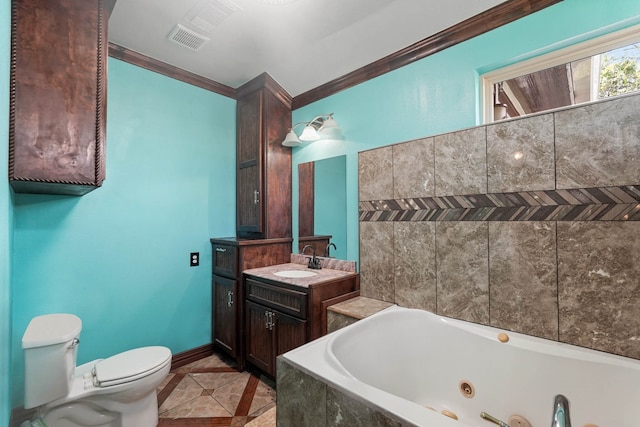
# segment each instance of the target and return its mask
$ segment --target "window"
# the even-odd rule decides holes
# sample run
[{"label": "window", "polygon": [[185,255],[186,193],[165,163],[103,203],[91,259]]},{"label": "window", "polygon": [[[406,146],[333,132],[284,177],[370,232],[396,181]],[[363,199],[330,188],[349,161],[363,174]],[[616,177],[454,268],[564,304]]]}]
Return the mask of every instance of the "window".
[{"label": "window", "polygon": [[519,63],[482,75],[484,118],[485,123],[531,114],[606,98],[640,90],[640,27],[634,27]]}]

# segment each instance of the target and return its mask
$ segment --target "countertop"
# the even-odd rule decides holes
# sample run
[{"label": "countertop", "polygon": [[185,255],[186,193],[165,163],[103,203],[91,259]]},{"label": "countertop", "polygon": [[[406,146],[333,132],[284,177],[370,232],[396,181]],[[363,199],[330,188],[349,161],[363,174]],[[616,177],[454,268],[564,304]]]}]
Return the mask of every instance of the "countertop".
[{"label": "countertop", "polygon": [[[333,280],[356,276],[357,272],[333,269],[327,268],[323,268],[318,270],[310,269],[305,265],[298,263],[290,262],[292,263],[281,264],[264,267],[250,269],[243,271],[244,274],[301,287],[306,288]],[[276,271],[295,270],[311,271],[317,274],[311,277],[293,278],[281,277],[274,274]]]},{"label": "countertop", "polygon": [[367,317],[393,305],[393,303],[381,301],[369,298],[359,296],[330,306],[326,309],[331,311],[357,319],[362,319]]}]

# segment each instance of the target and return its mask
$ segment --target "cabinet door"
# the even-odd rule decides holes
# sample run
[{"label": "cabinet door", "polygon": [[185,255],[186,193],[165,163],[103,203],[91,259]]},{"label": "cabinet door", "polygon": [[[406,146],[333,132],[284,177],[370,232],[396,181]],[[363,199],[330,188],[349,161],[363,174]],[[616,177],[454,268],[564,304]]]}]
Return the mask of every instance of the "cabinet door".
[{"label": "cabinet door", "polygon": [[268,375],[275,377],[276,357],[281,354],[305,344],[306,340],[306,321],[282,313],[250,301],[246,301],[245,309],[246,323],[245,321],[246,359]]},{"label": "cabinet door", "polygon": [[274,312],[275,322],[274,330],[276,335],[275,340],[275,344],[274,365],[275,363],[275,357],[284,353],[285,353],[306,343],[307,339],[306,328],[306,321],[276,311]]},{"label": "cabinet door", "polygon": [[262,145],[262,91],[257,91],[238,101],[237,114],[237,201],[237,228],[239,232],[261,233],[263,229],[262,206],[263,193],[262,188],[262,155],[261,151]]},{"label": "cabinet door", "polygon": [[254,303],[250,301],[245,301],[245,337],[246,359],[258,368],[269,375],[274,376],[275,372],[274,336],[271,318],[273,311],[259,304]]},{"label": "cabinet door", "polygon": [[214,275],[212,280],[213,288],[213,305],[214,309],[213,318],[213,337],[216,344],[230,354],[232,357],[237,358],[238,354],[237,323],[237,304],[242,302],[236,298],[238,294],[238,288],[237,281]]}]

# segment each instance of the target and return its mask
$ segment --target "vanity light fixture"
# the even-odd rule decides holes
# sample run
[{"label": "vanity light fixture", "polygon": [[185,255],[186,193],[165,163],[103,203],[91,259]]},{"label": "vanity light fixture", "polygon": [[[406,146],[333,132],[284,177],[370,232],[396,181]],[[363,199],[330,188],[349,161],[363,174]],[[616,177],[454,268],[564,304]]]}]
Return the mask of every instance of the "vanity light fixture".
[{"label": "vanity light fixture", "polygon": [[[291,147],[300,146],[304,140],[304,142],[309,142],[316,141],[324,137],[329,137],[338,135],[341,132],[339,126],[333,118],[333,113],[315,116],[310,122],[299,122],[293,125],[289,130],[282,144],[284,146]],[[303,130],[299,137],[297,135],[294,131],[295,128],[304,125]]]}]

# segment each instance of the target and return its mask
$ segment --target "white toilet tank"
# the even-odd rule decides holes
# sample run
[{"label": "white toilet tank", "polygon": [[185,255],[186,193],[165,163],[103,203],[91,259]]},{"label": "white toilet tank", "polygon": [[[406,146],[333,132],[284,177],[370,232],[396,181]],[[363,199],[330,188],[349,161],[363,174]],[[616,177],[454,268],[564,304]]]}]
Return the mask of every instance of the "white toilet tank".
[{"label": "white toilet tank", "polygon": [[82,326],[81,319],[71,314],[49,314],[36,317],[32,319],[26,329],[22,339],[22,347],[24,352],[25,368],[25,409],[36,407],[65,396],[69,393],[73,380],[76,363],[77,347]]}]

